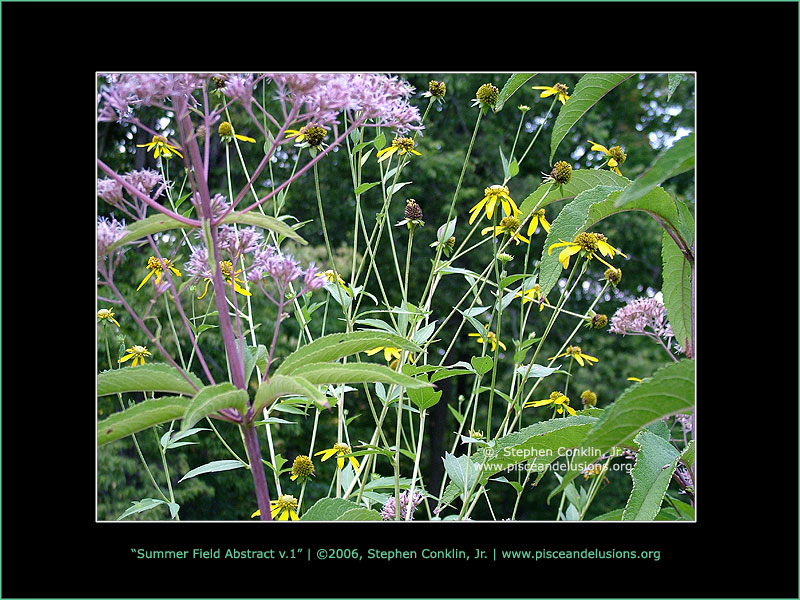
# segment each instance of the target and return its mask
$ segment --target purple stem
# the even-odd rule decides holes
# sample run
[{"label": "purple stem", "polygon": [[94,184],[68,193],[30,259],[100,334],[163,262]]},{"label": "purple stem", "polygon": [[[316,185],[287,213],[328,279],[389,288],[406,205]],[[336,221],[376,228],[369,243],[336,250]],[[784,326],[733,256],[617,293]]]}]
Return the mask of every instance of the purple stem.
[{"label": "purple stem", "polygon": [[258,507],[260,511],[260,520],[272,520],[271,516],[269,492],[264,469],[261,461],[261,457],[256,428],[251,424],[241,426],[250,463],[250,468],[253,478],[256,492]]},{"label": "purple stem", "polygon": [[280,289],[280,298],[277,307],[278,310],[276,320],[275,328],[271,345],[266,365],[265,370],[262,376],[262,382],[267,381],[267,376],[271,366],[274,352],[276,346],[280,324],[282,319],[283,309],[285,305],[284,301],[285,295],[285,288]]}]

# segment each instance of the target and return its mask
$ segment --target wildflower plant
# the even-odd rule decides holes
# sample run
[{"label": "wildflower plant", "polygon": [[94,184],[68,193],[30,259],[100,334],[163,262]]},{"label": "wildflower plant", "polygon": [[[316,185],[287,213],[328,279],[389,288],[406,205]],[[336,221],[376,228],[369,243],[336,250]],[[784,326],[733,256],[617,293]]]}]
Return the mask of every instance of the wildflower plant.
[{"label": "wildflower plant", "polygon": [[[97,379],[98,397],[116,399],[117,411],[97,421],[97,445],[132,444],[154,490],[118,518],[165,506],[179,520],[177,489],[186,480],[239,469],[253,493],[237,518],[294,521],[347,516],[343,520],[469,520],[482,510],[497,520],[512,519],[542,497],[535,486],[558,461],[566,467],[545,499],[555,520],[583,520],[605,483],[619,476],[610,467],[625,452],[636,458],[631,496],[609,519],[694,518],[694,225],[688,205],[659,186],[694,156],[685,142],[665,160],[655,157],[644,183],[621,175],[620,164],[634,176],[633,151],[591,143],[606,159],[599,168],[583,168],[568,133],[584,114],[633,74],[590,74],[530,87],[531,74],[512,74],[464,93],[457,74],[432,79],[420,92],[399,76],[359,73],[130,73],[102,75],[98,90],[98,121],[137,134],[129,149],[141,153],[147,167],[121,173],[98,157],[97,316],[101,369]],[[623,264],[637,258],[613,222],[627,210],[649,214],[662,229],[662,297],[632,300],[622,281]],[[619,336],[647,336],[666,350],[663,365],[626,386],[614,399],[607,394],[608,348]],[[473,121],[471,142],[459,152],[458,175],[429,189],[414,182],[441,149],[435,135],[439,113],[455,105]],[[176,484],[168,471],[174,448],[209,441],[224,449],[209,462],[189,465]],[[495,119],[514,93],[524,95],[515,130],[501,141],[482,138],[481,123]],[[455,423],[441,456],[432,456],[430,411],[442,402]],[[155,476],[136,436],[155,431],[165,483]],[[349,171],[347,199],[329,191],[335,160]],[[514,492],[510,514],[495,514],[494,496]],[[445,468],[437,489],[432,489],[428,458]],[[536,164],[545,131],[550,132],[549,159]],[[332,242],[344,238],[352,241],[344,260]],[[662,477],[647,476],[657,461],[669,463]],[[535,458],[520,451],[534,445],[551,452]],[[437,296],[445,293],[457,298],[442,310]],[[499,145],[499,162],[490,165],[484,158]],[[605,129],[596,139],[616,139]],[[341,213],[353,209],[345,227]],[[563,449],[588,451],[566,456]]]}]

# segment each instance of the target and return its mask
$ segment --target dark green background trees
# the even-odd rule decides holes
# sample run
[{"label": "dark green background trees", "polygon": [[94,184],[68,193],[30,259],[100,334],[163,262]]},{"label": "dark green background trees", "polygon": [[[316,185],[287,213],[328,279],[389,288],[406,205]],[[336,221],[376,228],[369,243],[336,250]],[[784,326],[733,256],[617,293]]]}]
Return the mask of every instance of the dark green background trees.
[{"label": "dark green background trees", "polygon": [[[479,86],[489,81],[501,89],[510,74],[399,74],[417,88],[416,103],[423,112],[428,99],[418,97],[434,78],[448,85],[444,104],[433,104],[417,147],[423,156],[415,157],[403,176],[414,181],[396,195],[390,208],[389,224],[401,220],[406,198],[415,198],[423,210],[426,227],[416,230],[409,296],[413,301],[422,294],[434,253],[429,247],[446,218],[479,109],[469,106]],[[688,73],[667,102],[667,74],[637,74],[610,92],[577,123],[560,145],[553,161],[566,160],[576,169],[591,169],[602,163],[599,153],[589,152],[589,139],[607,146],[621,145],[628,154],[621,173],[634,180],[672,139],[694,131],[694,79]],[[482,196],[486,186],[502,183],[503,173],[498,146],[508,156],[521,117],[520,104],[527,105],[515,156],[524,151],[552,102],[529,87],[563,82],[573,90],[581,74],[537,74],[512,97],[501,112],[483,117],[456,205],[458,241],[468,233],[468,211]],[[240,469],[175,483],[191,468],[229,455],[210,431],[200,433],[201,443],[168,452],[170,473],[182,519],[213,520],[247,519],[255,507],[251,479]],[[575,371],[569,388],[578,392],[590,388],[598,394],[600,408],[609,405],[628,385],[627,376],[645,377],[669,360],[664,351],[645,338],[616,336],[605,331],[582,329],[574,342],[601,360],[597,365]],[[661,228],[645,214],[629,211],[603,221],[602,232],[630,257],[620,263],[624,274],[620,287],[595,309],[609,317],[629,299],[656,294],[661,285]],[[98,519],[115,519],[136,499],[156,497],[129,437],[98,449]],[[349,282],[354,200],[346,152],[341,148],[319,163],[320,185],[328,231],[338,270]],[[450,449],[457,423],[447,409],[469,385],[462,376],[442,381],[443,400],[431,411],[421,467],[429,492],[438,493],[444,451]],[[283,248],[301,260],[330,268],[319,223],[313,177],[309,173],[292,185],[282,212],[309,223],[299,231],[310,245],[302,247],[287,241]],[[156,165],[149,154],[134,145],[149,141],[149,135],[128,126],[100,123],[98,131],[99,158],[120,172]],[[542,172],[550,172],[549,145],[551,129],[559,103],[508,188],[518,204],[541,184]],[[146,251],[126,253],[117,273],[117,284],[141,314],[149,302],[148,294],[134,292],[145,273]],[[297,424],[274,426],[275,451],[290,460],[307,449],[312,419],[296,418]],[[545,505],[546,494],[557,482],[548,475],[537,490],[526,492],[517,515],[518,519],[553,519],[557,508]],[[631,479],[618,471],[593,504],[587,518],[624,505]],[[363,393],[348,394],[351,440],[368,439],[374,424]],[[461,275],[448,275],[447,285],[440,285],[432,306],[433,319],[446,316],[468,287]],[[272,180],[283,181],[291,171],[296,149],[286,144],[255,187],[265,194]],[[216,132],[212,132],[211,190],[227,195],[224,151]],[[136,435],[158,483],[166,490],[155,434],[149,431]],[[130,319],[116,308],[124,341],[108,328],[112,360],[120,344],[145,343]],[[669,179],[662,187],[693,206],[693,171]],[[306,498],[313,500],[327,493],[333,464],[317,464],[318,476],[306,487]],[[491,488],[493,505],[497,514],[509,514],[515,497],[509,485],[499,484]],[[480,349],[464,328],[447,364],[475,356]],[[213,375],[224,375],[224,349],[210,333],[200,338],[202,346],[216,364]],[[279,356],[296,347],[299,328],[295,318],[284,322],[277,352]],[[322,414],[317,436],[319,450],[336,440],[335,414]],[[552,356],[575,322],[560,318],[541,356]],[[488,243],[456,264],[479,272],[492,258]],[[255,302],[256,320],[264,332],[272,329],[276,315],[271,305]],[[380,195],[367,193],[361,198],[369,230],[380,207]],[[381,268],[391,306],[401,301],[393,268]],[[142,109],[138,116],[156,129],[175,127],[157,111]],[[256,128],[235,108],[231,118],[238,132],[257,138]],[[600,287],[579,290],[570,305],[582,311]],[[262,143],[242,145],[248,165],[254,165],[263,153]],[[217,429],[236,449],[241,448],[238,430],[220,422]],[[326,332],[340,331],[337,304],[327,306]],[[508,389],[512,349],[498,372],[498,389]],[[99,399],[100,418],[120,408],[116,397]],[[378,265],[394,265],[390,247],[384,242],[377,249]],[[374,155],[365,165],[364,181],[380,180]],[[512,316],[499,334],[511,350],[514,332]],[[531,258],[539,259],[544,238],[541,232],[532,238]],[[522,272],[524,252],[518,247],[508,273]],[[98,350],[99,369],[109,368],[100,327]],[[405,229],[393,228],[398,253],[405,253]],[[233,160],[234,190],[246,183],[240,167]],[[313,314],[311,329],[317,335],[321,330],[324,310]],[[161,298],[149,314],[164,323],[165,311]],[[155,509],[134,518],[169,518],[165,509]],[[450,342],[458,323],[453,319],[439,337]],[[527,329],[539,331],[547,321],[534,314]],[[166,347],[174,350],[176,342],[165,326],[161,334]],[[472,518],[491,518],[482,501]],[[112,216],[114,211],[98,199],[98,214]],[[379,472],[390,474],[389,463],[379,463]],[[551,223],[560,207],[546,209]],[[182,248],[179,266],[189,253]],[[603,273],[593,266],[593,280]],[[410,460],[402,468],[410,474]],[[111,295],[99,288],[101,298]],[[196,303],[209,303],[210,295]]]}]

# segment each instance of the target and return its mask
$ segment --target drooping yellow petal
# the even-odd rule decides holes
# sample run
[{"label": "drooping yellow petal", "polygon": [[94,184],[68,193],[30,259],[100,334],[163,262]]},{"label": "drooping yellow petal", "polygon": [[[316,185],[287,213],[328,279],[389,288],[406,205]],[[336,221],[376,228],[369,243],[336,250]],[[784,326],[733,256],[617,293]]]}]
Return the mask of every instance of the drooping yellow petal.
[{"label": "drooping yellow petal", "polygon": [[565,242],[561,240],[557,243],[555,243],[551,245],[548,249],[548,255],[552,254],[552,249],[557,247],[566,246],[571,246],[575,244],[572,242]]},{"label": "drooping yellow petal", "polygon": [[544,228],[547,233],[549,233],[550,229],[550,225],[549,223],[543,215],[542,216],[541,214],[539,218],[543,228]]},{"label": "drooping yellow petal", "polygon": [[131,353],[118,360],[118,363],[121,363],[126,361],[135,356]]},{"label": "drooping yellow petal", "polygon": [[580,366],[584,366],[584,363],[583,359],[580,354],[574,354],[573,356]]},{"label": "drooping yellow petal", "polygon": [[593,356],[588,355],[581,353],[581,356],[591,365],[592,362],[597,362],[600,360],[599,359]]},{"label": "drooping yellow petal", "polygon": [[295,521],[299,520],[299,517],[295,511],[291,509],[288,510],[290,518],[293,521]]},{"label": "drooping yellow petal", "polygon": [[155,272],[155,270],[150,270],[140,284],[137,289],[138,292],[141,288],[146,282]]},{"label": "drooping yellow petal", "polygon": [[568,405],[564,405],[565,408],[569,414],[573,416],[577,415],[577,413],[573,408]]},{"label": "drooping yellow petal", "polygon": [[251,143],[255,143],[256,140],[252,138],[245,136],[237,134],[235,134],[235,137],[240,140],[243,141]]},{"label": "drooping yellow petal", "polygon": [[352,465],[356,472],[358,472],[360,468],[360,465],[357,459],[351,455],[348,457],[351,464]]},{"label": "drooping yellow petal", "polygon": [[611,154],[610,153],[609,150],[600,144],[593,142],[590,140],[587,141],[592,144],[593,144],[590,149],[593,151],[600,151],[607,155]]},{"label": "drooping yellow petal", "polygon": [[[499,345],[503,350],[507,350],[506,346],[505,345],[502,341],[498,340],[497,341],[497,345]],[[494,351],[494,346],[493,349]]]},{"label": "drooping yellow petal", "polygon": [[613,168],[618,166],[618,162],[613,157],[609,159],[608,164],[609,166]]},{"label": "drooping yellow petal", "polygon": [[378,162],[381,162],[389,158],[398,150],[399,146],[391,146],[378,152],[376,156],[379,156]]},{"label": "drooping yellow petal", "polygon": [[260,516],[260,509],[257,509],[253,514],[252,512],[251,518],[258,517],[256,516]]},{"label": "drooping yellow petal", "polygon": [[490,198],[486,197],[479,202],[470,210],[471,216],[468,224],[472,224],[479,214],[480,214],[481,210]]},{"label": "drooping yellow petal", "polygon": [[570,246],[561,251],[559,255],[559,261],[566,270],[569,265],[569,257],[577,253],[581,250],[580,246],[574,245],[575,246]]},{"label": "drooping yellow petal", "polygon": [[344,459],[342,456],[338,456],[340,457],[337,457],[337,463],[338,467],[340,470],[343,469],[344,465]]},{"label": "drooping yellow petal", "polygon": [[486,215],[490,220],[493,216],[494,210],[497,203],[497,196],[493,196],[488,199],[486,206]]}]

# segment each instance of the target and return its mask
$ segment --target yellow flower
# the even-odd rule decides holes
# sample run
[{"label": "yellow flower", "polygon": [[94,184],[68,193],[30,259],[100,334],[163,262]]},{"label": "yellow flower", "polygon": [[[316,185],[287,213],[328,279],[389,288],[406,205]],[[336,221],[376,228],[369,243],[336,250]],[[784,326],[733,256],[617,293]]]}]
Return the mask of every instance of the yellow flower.
[{"label": "yellow flower", "polygon": [[100,309],[97,314],[98,319],[105,320],[109,320],[116,324],[118,328],[120,327],[119,323],[114,319],[114,315],[113,310],[109,309]]},{"label": "yellow flower", "polygon": [[559,101],[564,105],[569,98],[568,88],[565,84],[557,83],[553,86],[532,86],[532,89],[538,89],[545,90],[540,95],[541,98],[552,96],[550,95],[556,94]]},{"label": "yellow flower", "polygon": [[[488,325],[486,328],[487,332],[486,334],[486,338],[489,342],[491,346],[491,350],[494,352],[498,344],[503,350],[507,350],[505,344],[499,340],[494,332],[488,331]],[[477,342],[483,344],[484,340],[483,335],[476,333],[469,333],[468,336],[471,337],[477,337]]]},{"label": "yellow flower", "polygon": [[415,143],[413,139],[408,137],[397,137],[392,141],[391,145],[379,151],[376,155],[378,158],[378,163],[391,157],[396,152],[402,155],[409,153],[421,156],[420,152],[414,150]]},{"label": "yellow flower", "polygon": [[[252,294],[247,290],[238,285],[245,282],[242,280],[235,277],[243,271],[239,270],[233,272],[233,266],[231,261],[220,261],[219,265],[223,275],[225,283],[229,285],[233,285],[235,291],[245,296],[251,296]],[[201,299],[206,295],[209,285],[213,280],[210,278],[205,278],[206,283],[204,291],[202,295],[197,298]],[[230,278],[233,273],[233,280]]]},{"label": "yellow flower", "polygon": [[522,298],[523,305],[528,302],[534,301],[538,301],[539,305],[539,310],[542,311],[546,305],[549,306],[548,300],[542,295],[539,284],[534,284],[531,288],[523,292],[521,291],[516,293],[515,297],[519,297]]},{"label": "yellow flower", "polygon": [[608,156],[609,158],[607,163],[611,170],[620,175],[622,175],[618,166],[625,162],[627,156],[623,149],[619,145],[614,146],[609,149],[588,139],[588,143],[592,144],[591,150],[595,151],[599,151]]},{"label": "yellow flower", "polygon": [[540,223],[542,227],[548,234],[550,230],[550,225],[545,217],[545,213],[544,209],[538,209],[533,215],[529,223],[527,234],[529,236],[533,235],[534,232]]},{"label": "yellow flower", "polygon": [[328,271],[318,273],[317,276],[323,277],[327,277],[328,281],[332,283],[336,281],[344,288],[347,289],[347,286],[343,279],[336,273],[332,270],[326,270]]},{"label": "yellow flower", "polygon": [[322,460],[323,462],[335,455],[337,455],[337,465],[340,470],[344,468],[345,461],[343,460],[347,457],[357,473],[360,467],[358,460],[352,455],[350,447],[346,444],[338,442],[332,448],[320,451],[314,454],[315,456],[319,455],[323,455]]},{"label": "yellow flower", "polygon": [[551,360],[565,356],[570,356],[578,362],[580,366],[585,366],[584,361],[586,361],[586,365],[591,366],[593,362],[598,362],[598,358],[584,354],[579,346],[568,346],[565,352],[554,357],[551,357],[547,360]]},{"label": "yellow flower", "polygon": [[590,477],[602,475],[606,470],[605,466],[599,464],[595,464],[588,467],[584,470],[584,478],[588,480]]},{"label": "yellow flower", "polygon": [[556,412],[562,415],[565,409],[569,414],[573,416],[577,414],[573,408],[569,406],[570,401],[568,397],[557,391],[551,393],[550,398],[543,400],[526,402],[523,406],[523,408],[530,407],[538,407],[553,404],[556,408]]},{"label": "yellow flower", "polygon": [[506,215],[518,217],[520,213],[519,209],[512,198],[510,197],[508,187],[503,185],[493,185],[484,189],[485,197],[476,204],[469,212],[471,213],[469,224],[473,223],[484,206],[485,212],[487,218],[491,219],[496,205],[499,198]]},{"label": "yellow flower", "polygon": [[[383,350],[385,360],[390,363],[389,365],[391,369],[396,369],[398,362],[401,357],[401,353],[400,349],[391,347],[378,347],[367,351],[366,352],[367,356],[371,356]],[[408,358],[409,362],[413,364],[414,362],[413,356],[409,353]]]},{"label": "yellow flower", "polygon": [[614,268],[608,263],[597,255],[598,250],[603,255],[613,258],[616,253],[626,257],[628,256],[606,242],[607,238],[602,234],[582,232],[577,235],[573,242],[565,242],[559,238],[559,243],[552,244],[548,249],[548,255],[550,255],[554,247],[567,246],[559,255],[559,261],[562,265],[564,269],[568,269],[570,256],[580,252],[590,260],[596,258],[605,265]]},{"label": "yellow flower", "polygon": [[133,358],[132,366],[135,367],[141,362],[141,364],[145,364],[145,356],[152,356],[145,346],[134,345],[130,348],[126,349],[127,354],[117,361],[121,363]]},{"label": "yellow flower", "polygon": [[171,272],[177,276],[181,276],[181,273],[176,268],[172,266],[172,262],[168,259],[164,259],[163,262],[155,257],[150,257],[147,265],[148,273],[144,278],[138,287],[137,291],[141,288],[152,275],[156,273],[156,284],[160,283],[161,277],[165,268],[168,268]]},{"label": "yellow flower", "polygon": [[508,216],[503,218],[498,226],[490,226],[482,229],[481,234],[484,235],[488,232],[494,230],[494,236],[507,235],[511,236],[517,245],[522,241],[526,243],[530,243],[529,239],[521,235],[519,231],[520,221],[516,216]]},{"label": "yellow flower", "polygon": [[184,157],[182,156],[175,146],[169,144],[166,138],[158,135],[154,135],[151,143],[143,144],[137,144],[137,147],[146,147],[147,152],[154,149],[154,158],[158,158],[162,153],[167,160],[172,157],[173,152],[182,158]]},{"label": "yellow flower", "polygon": [[235,134],[231,124],[226,121],[221,123],[218,129],[218,132],[222,141],[226,142],[231,142],[235,138],[247,142],[251,143],[255,143],[255,139],[246,136]]},{"label": "yellow flower", "polygon": [[[270,509],[272,520],[290,520],[294,521],[299,520],[296,510],[298,506],[298,501],[291,495],[281,495],[278,499],[270,502]],[[250,517],[253,518],[261,515],[260,509],[254,512]]]}]

